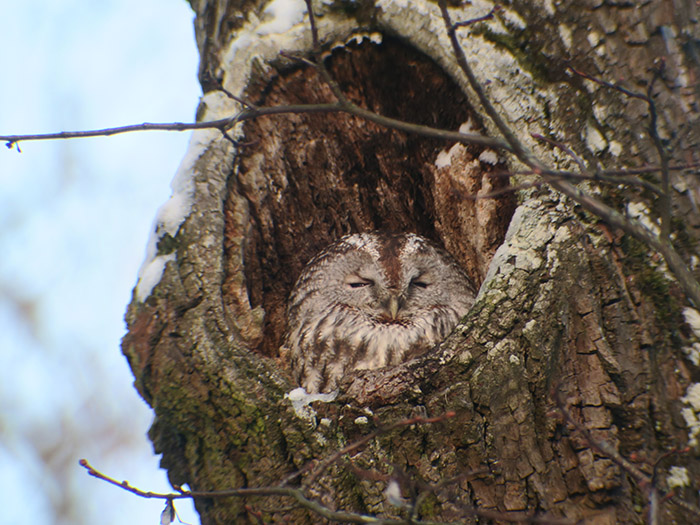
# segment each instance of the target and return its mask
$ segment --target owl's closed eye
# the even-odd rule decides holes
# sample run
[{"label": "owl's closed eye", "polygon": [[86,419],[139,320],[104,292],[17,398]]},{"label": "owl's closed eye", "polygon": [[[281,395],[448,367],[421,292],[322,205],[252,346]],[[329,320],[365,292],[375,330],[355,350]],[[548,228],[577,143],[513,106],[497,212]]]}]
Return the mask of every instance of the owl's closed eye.
[{"label": "owl's closed eye", "polygon": [[310,261],[304,269],[291,293],[287,313],[287,327],[284,344],[290,353],[292,369],[296,379],[308,392],[326,392],[334,390],[343,376],[354,370],[371,369],[400,364],[428,351],[448,335],[473,304],[475,295],[475,286],[450,255],[426,239],[415,234],[374,232],[348,235],[330,245]]}]

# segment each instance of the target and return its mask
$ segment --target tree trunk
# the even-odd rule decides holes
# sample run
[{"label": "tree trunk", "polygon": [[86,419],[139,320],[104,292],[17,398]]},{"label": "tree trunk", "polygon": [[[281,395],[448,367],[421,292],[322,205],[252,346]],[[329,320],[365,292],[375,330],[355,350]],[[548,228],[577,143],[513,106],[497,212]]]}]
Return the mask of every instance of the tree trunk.
[{"label": "tree trunk", "polygon": [[[236,125],[228,140],[216,131],[196,131],[176,184],[176,196],[160,213],[154,252],[127,312],[128,332],[122,343],[139,391],[156,413],[150,436],[172,483],[200,491],[288,485],[328,509],[375,516],[453,522],[507,521],[508,512],[599,523],[636,523],[656,513],[662,522],[693,523],[699,518],[677,501],[697,504],[700,470],[692,423],[700,408],[690,393],[700,371],[693,361],[700,335],[683,322],[694,314],[660,256],[541,184],[526,188],[527,175],[509,180],[503,174],[524,169],[515,158],[480,147],[457,145],[396,131],[343,112],[265,116]],[[659,132],[674,165],[698,163],[698,26],[694,1],[650,2],[641,7],[591,1],[563,6],[529,0],[497,11],[495,18],[458,30],[466,56],[494,105],[519,138],[553,169],[575,169],[572,155],[530,135],[541,134],[572,150],[595,170],[660,165],[657,151],[648,137],[649,109],[644,101],[573,73],[571,68],[644,93],[660,60],[665,61],[665,76],[654,83]],[[376,229],[415,231],[445,246],[481,286],[476,305],[451,336],[425,358],[393,369],[362,373],[348,379],[336,400],[295,407],[285,394],[294,388],[285,356],[279,354],[287,296],[305,263],[324,246],[346,233]],[[330,75],[352,102],[385,116],[453,131],[459,129],[499,136],[456,64],[437,5],[429,1],[319,4],[317,20]],[[311,57],[309,18],[276,26],[258,2],[193,1],[203,96],[198,119],[211,120],[235,115],[243,107],[219,88],[260,107],[335,102],[331,89],[312,65],[293,57]],[[261,496],[195,499],[203,523],[275,522],[316,523],[324,519],[288,496]],[[689,264],[697,264],[699,179],[677,170],[673,176],[673,240]],[[655,224],[659,204],[644,187],[588,184],[579,187],[635,219]],[[450,11],[455,22],[485,15],[493,4],[475,2]],[[678,498],[649,507],[649,494],[675,487]],[[335,452],[380,428],[367,443],[324,463]],[[644,475],[655,474],[652,491],[620,458],[631,460]],[[392,480],[398,483],[405,506],[383,493]],[[438,420],[410,425],[385,426],[416,415]],[[685,486],[666,479],[684,467],[690,481]],[[691,452],[661,457],[689,444]]]}]

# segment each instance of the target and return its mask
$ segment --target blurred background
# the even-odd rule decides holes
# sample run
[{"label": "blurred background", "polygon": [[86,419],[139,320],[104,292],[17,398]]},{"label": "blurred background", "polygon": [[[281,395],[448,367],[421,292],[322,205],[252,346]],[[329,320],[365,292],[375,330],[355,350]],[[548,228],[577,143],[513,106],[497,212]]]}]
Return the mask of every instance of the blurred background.
[{"label": "blurred background", "polygon": [[[88,476],[77,460],[85,457],[99,470],[146,490],[169,491],[169,485],[146,436],[153,414],[131,385],[133,378],[119,347],[125,328],[123,319],[157,208],[170,196],[170,182],[186,149],[189,133],[145,132],[112,137],[20,143],[21,152],[0,147],[0,499],[3,524],[78,524],[157,523],[164,502],[139,498]],[[196,76],[198,58],[193,33],[193,14],[186,0],[25,0],[3,3],[0,24],[0,134],[22,134],[91,129],[146,122],[193,121],[200,91]],[[199,523],[190,503],[175,505],[184,522]]]}]

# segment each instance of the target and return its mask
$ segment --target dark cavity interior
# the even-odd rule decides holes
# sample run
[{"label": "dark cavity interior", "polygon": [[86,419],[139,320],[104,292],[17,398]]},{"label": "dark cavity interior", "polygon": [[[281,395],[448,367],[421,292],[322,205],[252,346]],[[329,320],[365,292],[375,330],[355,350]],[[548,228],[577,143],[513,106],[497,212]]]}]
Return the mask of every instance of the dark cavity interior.
[{"label": "dark cavity interior", "polygon": [[[263,337],[251,346],[270,357],[277,356],[285,326],[285,310],[288,294],[305,263],[326,245],[347,233],[376,230],[413,231],[447,247],[479,285],[490,256],[479,255],[463,234],[456,234],[461,215],[473,213],[481,201],[470,199],[459,185],[438,199],[435,186],[435,161],[439,152],[448,150],[453,144],[387,129],[355,116],[340,113],[275,115],[246,122],[244,144],[236,160],[238,175],[230,177],[226,227],[228,235],[244,235],[245,278],[251,307],[262,306],[265,312]],[[334,50],[325,62],[331,74],[350,101],[385,116],[454,131],[469,118],[476,128],[481,124],[455,82],[429,58],[396,39],[385,37],[381,45],[366,41]],[[312,66],[297,64],[259,81],[248,90],[247,99],[260,106],[335,102],[330,90]],[[497,200],[499,217],[487,225],[493,249],[501,242],[513,209],[513,195],[507,194]],[[246,230],[242,234],[231,218],[235,194],[247,199],[249,217]],[[236,269],[228,256],[233,246],[227,243],[227,275],[223,285],[225,299],[228,286],[236,286]],[[483,148],[468,145],[466,153],[477,160]],[[504,170],[504,166],[481,163],[481,172]],[[494,189],[502,188],[508,181],[504,177],[490,179]],[[473,191],[481,188],[481,176],[469,186]],[[235,305],[228,304],[231,315],[235,315]],[[439,214],[441,227],[435,226]]]}]

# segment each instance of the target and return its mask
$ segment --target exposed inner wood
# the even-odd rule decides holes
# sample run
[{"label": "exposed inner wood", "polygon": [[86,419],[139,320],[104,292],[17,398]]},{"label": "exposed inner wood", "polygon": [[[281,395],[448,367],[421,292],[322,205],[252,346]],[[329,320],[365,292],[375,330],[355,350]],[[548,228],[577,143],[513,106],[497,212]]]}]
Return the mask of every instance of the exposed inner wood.
[{"label": "exposed inner wood", "polygon": [[[261,118],[246,124],[244,141],[247,145],[237,159],[237,176],[231,176],[227,215],[227,234],[233,228],[231,195],[243,195],[247,200],[250,220],[244,249],[246,281],[250,306],[265,309],[263,337],[249,343],[267,356],[276,356],[284,329],[286,298],[305,263],[322,248],[345,233],[376,230],[412,231],[435,240],[450,250],[478,284],[482,280],[489,261],[503,237],[515,205],[511,194],[495,199],[476,200],[471,197],[496,190],[507,184],[507,177],[488,178],[489,173],[506,170],[504,166],[478,160],[483,148],[450,144],[390,130],[346,114],[320,114],[312,115],[290,115]],[[454,131],[468,120],[473,131],[482,129],[458,86],[428,58],[395,39],[387,38],[380,45],[367,41],[334,50],[326,64],[348,99],[381,115]],[[280,72],[263,88],[247,95],[258,106],[334,102],[333,96],[313,67],[304,65]],[[240,299],[233,292],[231,267],[224,282],[224,296],[232,316],[241,308]],[[450,158],[438,168],[435,160]]]}]

